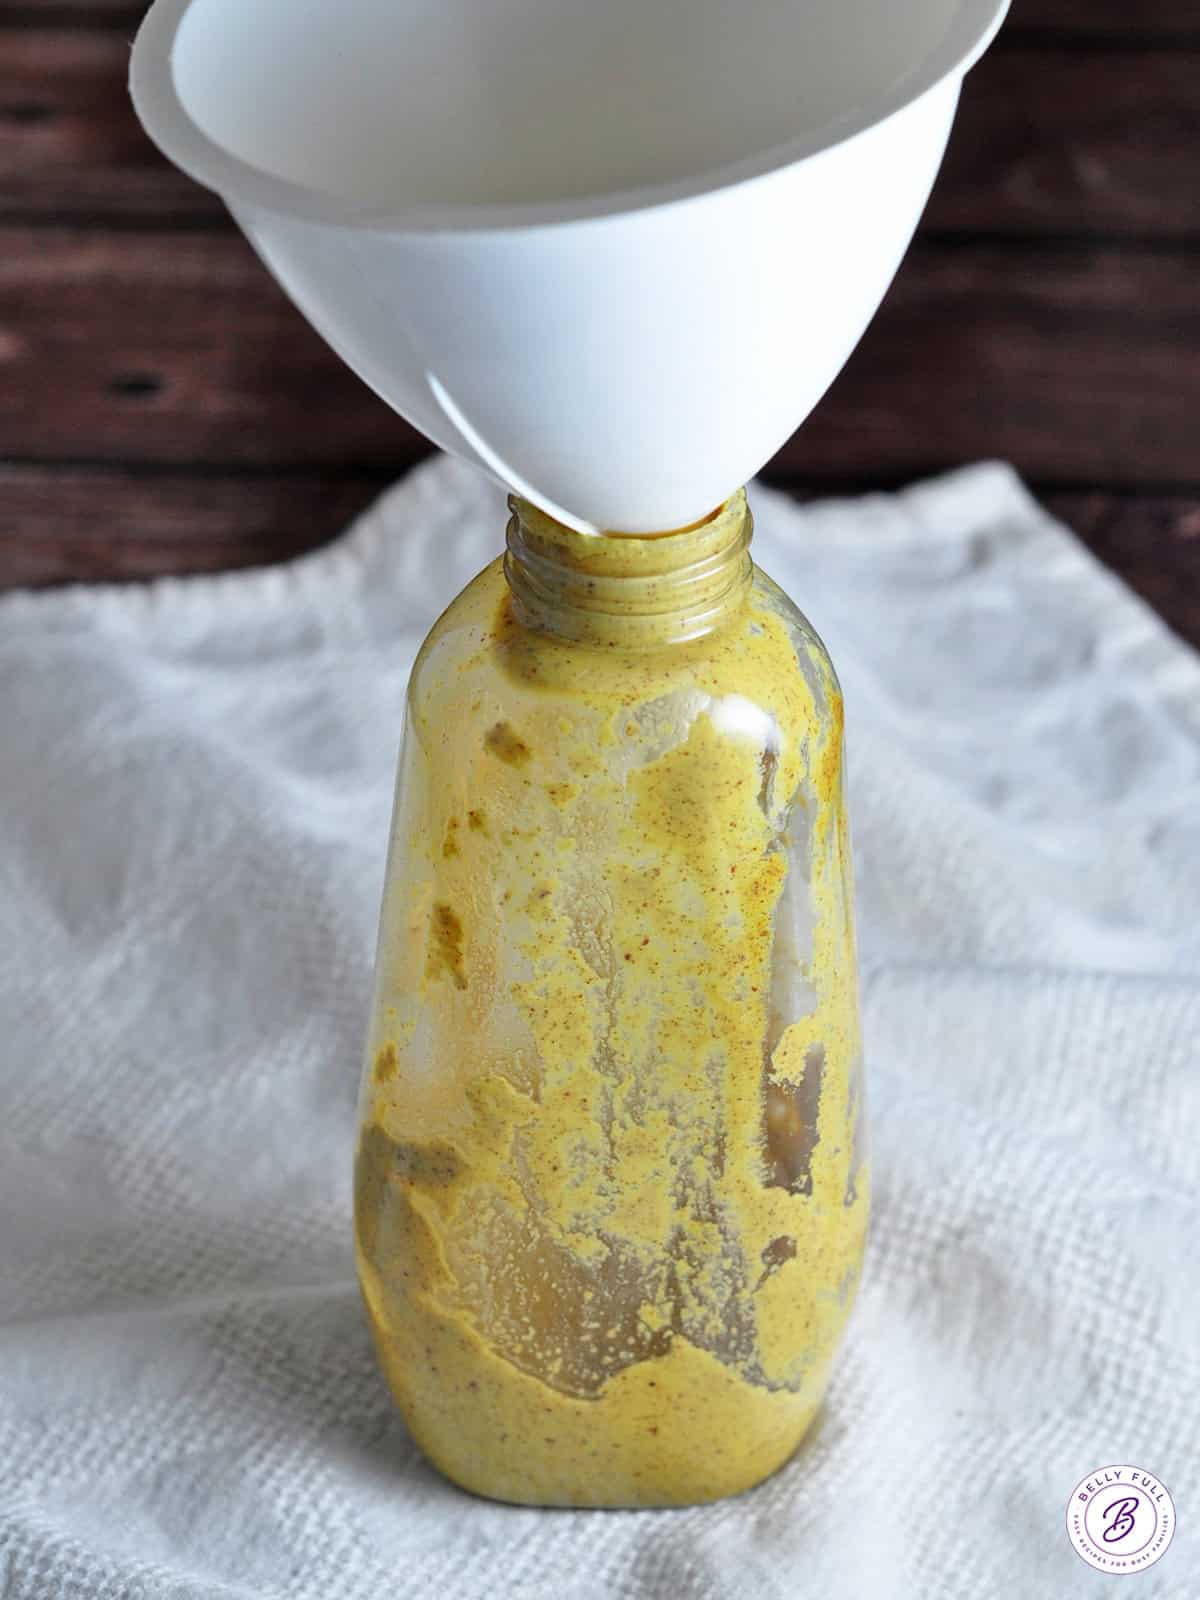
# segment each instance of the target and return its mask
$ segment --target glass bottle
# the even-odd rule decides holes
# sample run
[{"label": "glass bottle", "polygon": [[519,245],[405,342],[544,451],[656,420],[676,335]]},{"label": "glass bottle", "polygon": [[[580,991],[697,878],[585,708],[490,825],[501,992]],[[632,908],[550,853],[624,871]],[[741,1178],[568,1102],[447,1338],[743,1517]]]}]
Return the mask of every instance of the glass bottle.
[{"label": "glass bottle", "polygon": [[415,1440],[460,1486],[504,1501],[575,1506],[664,1506],[705,1501],[751,1487],[789,1458],[815,1415],[857,1284],[867,1218],[851,872],[842,789],[842,700],[829,658],[808,622],[748,557],[752,521],[742,491],[701,524],[656,537],[580,535],[513,497],[506,555],[485,569],[434,624],[412,671],[383,907],[355,1182],[358,1268],[381,1365]]}]

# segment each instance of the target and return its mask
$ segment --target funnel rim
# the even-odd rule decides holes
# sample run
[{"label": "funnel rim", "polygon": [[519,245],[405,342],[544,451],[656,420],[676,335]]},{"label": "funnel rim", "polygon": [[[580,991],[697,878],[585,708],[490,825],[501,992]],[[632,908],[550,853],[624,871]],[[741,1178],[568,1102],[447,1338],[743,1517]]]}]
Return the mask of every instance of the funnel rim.
[{"label": "funnel rim", "polygon": [[1012,0],[962,0],[942,42],[875,100],[792,139],[687,177],[584,196],[539,202],[379,206],[279,176],[240,157],[210,137],[187,110],[175,86],[173,68],[177,35],[194,0],[154,0],[137,32],[130,59],[129,88],[134,107],[146,133],[165,156],[197,182],[236,203],[319,224],[379,232],[500,232],[593,220],[664,207],[750,182],[846,144],[889,120],[953,77],[961,78],[988,48],[1006,17]]}]

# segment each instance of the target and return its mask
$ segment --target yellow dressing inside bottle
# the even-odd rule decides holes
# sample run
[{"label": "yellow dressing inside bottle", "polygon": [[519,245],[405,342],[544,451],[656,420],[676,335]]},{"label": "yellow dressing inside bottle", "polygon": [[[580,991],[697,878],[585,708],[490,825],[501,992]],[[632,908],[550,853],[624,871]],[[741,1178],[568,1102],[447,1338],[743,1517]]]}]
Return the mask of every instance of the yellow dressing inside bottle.
[{"label": "yellow dressing inside bottle", "polygon": [[750,517],[741,493],[699,525],[653,539],[581,536],[514,500],[507,558],[485,569],[435,625],[413,671],[383,914],[356,1180],[356,1230],[361,1279],[382,1367],[418,1443],[452,1479],[482,1494],[525,1503],[642,1506],[703,1501],[750,1487],[790,1456],[818,1408],[857,1281],[869,1204],[861,1141],[860,1049],[850,873],[842,792],[841,696],[825,650],[789,600],[749,562]]}]

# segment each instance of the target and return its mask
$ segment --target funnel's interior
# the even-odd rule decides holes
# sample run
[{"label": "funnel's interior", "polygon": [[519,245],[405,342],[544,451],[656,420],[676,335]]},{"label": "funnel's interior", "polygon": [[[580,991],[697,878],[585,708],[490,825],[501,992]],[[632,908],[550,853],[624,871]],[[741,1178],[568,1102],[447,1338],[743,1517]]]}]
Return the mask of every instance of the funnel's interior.
[{"label": "funnel's interior", "polygon": [[694,178],[865,115],[938,50],[964,0],[696,0],[193,0],[176,38],[173,63],[177,92],[188,115],[210,139],[254,168],[371,207],[533,204],[569,201]]}]

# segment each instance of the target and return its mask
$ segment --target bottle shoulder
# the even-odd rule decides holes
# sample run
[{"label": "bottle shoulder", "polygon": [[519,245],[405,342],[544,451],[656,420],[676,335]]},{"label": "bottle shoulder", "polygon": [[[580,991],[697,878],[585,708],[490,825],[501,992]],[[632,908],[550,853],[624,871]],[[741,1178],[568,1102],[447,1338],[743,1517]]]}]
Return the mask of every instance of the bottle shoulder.
[{"label": "bottle shoulder", "polygon": [[454,704],[461,715],[464,689],[486,680],[493,695],[518,701],[524,698],[611,701],[615,706],[642,703],[684,690],[710,697],[733,695],[780,710],[801,691],[810,715],[822,719],[840,712],[840,688],[827,650],[811,623],[776,582],[755,566],[744,606],[722,627],[697,639],[649,647],[622,648],[619,632],[608,646],[559,639],[523,626],[514,614],[501,558],[494,560],[473,579],[437,619],[418,652],[410,684],[410,710],[429,716],[447,715]]},{"label": "bottle shoulder", "polygon": [[442,698],[451,678],[485,647],[507,590],[503,574],[503,557],[497,557],[476,575],[446,607],[431,626],[419,648],[410,674],[409,693],[410,708],[422,708]]},{"label": "bottle shoulder", "polygon": [[603,649],[524,628],[514,613],[501,562],[494,562],[473,580],[436,622],[420,651],[410,685],[408,716],[411,755],[433,784],[475,795],[490,794],[515,814],[544,792],[555,805],[575,794],[621,793],[634,774],[672,771],[678,784],[693,765],[706,805],[719,806],[718,790],[761,783],[784,809],[802,792],[818,807],[841,794],[842,700],[828,652],[803,614],[771,579],[756,570],[743,605],[726,625],[700,638],[647,649]]},{"label": "bottle shoulder", "polygon": [[781,586],[756,564],[754,570],[752,588],[757,604],[779,618],[791,642],[798,669],[810,680],[814,693],[821,703],[832,708],[835,703],[840,708],[842,691],[832,659],[823,640],[807,616]]}]

